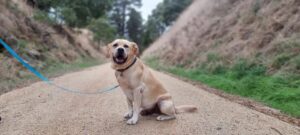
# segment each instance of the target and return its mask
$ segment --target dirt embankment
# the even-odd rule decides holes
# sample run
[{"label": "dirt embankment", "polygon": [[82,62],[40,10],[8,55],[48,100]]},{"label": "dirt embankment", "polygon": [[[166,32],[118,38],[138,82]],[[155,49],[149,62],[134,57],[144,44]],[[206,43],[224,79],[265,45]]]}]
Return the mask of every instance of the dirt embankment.
[{"label": "dirt embankment", "polygon": [[149,48],[144,52],[144,58],[155,57],[160,59],[164,59],[167,63],[175,65],[183,65],[187,67],[194,67],[208,61],[210,56],[216,59],[224,65],[231,65],[237,60],[243,58],[254,61],[258,63],[263,64],[271,71],[292,70],[299,73],[300,65],[300,44],[299,40],[300,26],[300,16],[299,11],[300,4],[299,0],[212,0],[196,0],[178,19],[174,25],[160,38]]},{"label": "dirt embankment", "polygon": [[[9,44],[24,58],[32,65],[38,69],[42,69],[48,66],[52,63],[58,62],[65,63],[70,63],[82,57],[89,57],[102,59],[103,57],[100,51],[100,45],[96,43],[92,40],[93,35],[90,31],[82,29],[75,30],[62,25],[52,25],[38,21],[34,17],[38,11],[29,5],[26,0],[0,0],[0,37]],[[0,82],[3,80],[14,80],[14,78],[26,76],[28,73],[22,66],[7,53],[4,48],[0,45]]]}]

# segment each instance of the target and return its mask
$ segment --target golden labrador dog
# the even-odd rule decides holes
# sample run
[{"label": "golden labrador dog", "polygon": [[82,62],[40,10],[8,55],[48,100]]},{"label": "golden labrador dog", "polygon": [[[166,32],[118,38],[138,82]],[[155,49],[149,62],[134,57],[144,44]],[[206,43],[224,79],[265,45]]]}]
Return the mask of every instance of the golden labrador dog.
[{"label": "golden labrador dog", "polygon": [[142,63],[142,61],[137,57],[139,50],[137,44],[123,39],[118,39],[107,45],[107,54],[111,61],[112,67],[115,71],[115,75],[120,86],[126,96],[129,110],[124,116],[127,120],[127,124],[132,125],[137,123],[140,114],[143,115],[149,115],[155,113],[159,114],[157,120],[161,121],[165,120],[176,119],[175,114],[183,112],[192,112],[197,110],[196,106],[188,105],[178,106],[174,106],[171,95],[168,92],[163,86],[153,75],[148,67]]}]

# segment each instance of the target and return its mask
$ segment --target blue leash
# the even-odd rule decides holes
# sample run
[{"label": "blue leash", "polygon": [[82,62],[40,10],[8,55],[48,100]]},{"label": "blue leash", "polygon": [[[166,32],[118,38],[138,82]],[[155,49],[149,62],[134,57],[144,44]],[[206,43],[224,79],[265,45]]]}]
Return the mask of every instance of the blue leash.
[{"label": "blue leash", "polygon": [[13,49],[0,38],[0,42],[3,47],[16,59],[25,67],[31,72],[43,81],[48,84],[57,88],[58,88],[63,91],[68,92],[80,94],[97,94],[104,93],[115,89],[120,86],[118,85],[117,85],[107,88],[98,90],[94,92],[85,92],[77,90],[67,88],[56,84],[51,81],[40,73],[34,68],[22,59]]}]

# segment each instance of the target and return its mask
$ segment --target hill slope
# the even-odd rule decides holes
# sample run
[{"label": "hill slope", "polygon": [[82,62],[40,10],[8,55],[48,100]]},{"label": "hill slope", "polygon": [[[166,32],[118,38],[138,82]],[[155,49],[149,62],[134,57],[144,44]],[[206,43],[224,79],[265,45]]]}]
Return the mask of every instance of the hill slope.
[{"label": "hill slope", "polygon": [[186,67],[196,67],[211,63],[212,61],[217,65],[234,65],[238,60],[245,59],[256,64],[262,64],[268,68],[268,73],[287,72],[295,73],[299,74],[300,64],[300,39],[299,41],[300,23],[299,9],[300,3],[298,0],[255,0],[251,1],[245,0],[197,0],[183,13],[169,31],[167,32],[144,52],[144,58],[156,58],[163,59],[166,63],[174,65],[180,65]]},{"label": "hill slope", "polygon": [[[6,0],[1,0],[0,3],[0,38],[9,44],[24,58],[32,65],[37,68],[42,70],[47,67],[56,63],[71,63],[79,59],[88,57],[89,58],[97,58],[102,59],[103,57],[100,51],[99,45],[92,41],[92,33],[87,30],[82,29],[76,30],[60,25],[51,25],[45,22],[37,21],[35,18],[38,13],[38,11],[29,6],[24,0],[14,0],[10,1]],[[0,63],[1,61],[0,70],[0,89],[2,90],[9,89],[7,85],[8,81],[12,82],[14,86],[17,78],[24,78],[29,74],[27,70],[22,67],[19,63],[10,56],[4,48],[0,44]],[[1,85],[5,85],[5,87]]]},{"label": "hill slope", "polygon": [[160,38],[145,51],[143,57],[149,65],[155,68],[164,70],[177,75],[206,84],[210,87],[232,94],[248,98],[262,103],[299,119],[300,117],[300,56],[300,16],[299,12],[300,0],[201,0],[197,0],[180,16],[175,24]]}]

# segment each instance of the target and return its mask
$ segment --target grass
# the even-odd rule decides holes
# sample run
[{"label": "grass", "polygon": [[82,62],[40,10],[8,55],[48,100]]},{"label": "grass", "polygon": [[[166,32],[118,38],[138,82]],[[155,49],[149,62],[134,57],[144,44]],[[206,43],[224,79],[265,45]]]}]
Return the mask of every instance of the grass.
[{"label": "grass", "polygon": [[[55,62],[47,65],[50,65],[42,70],[39,70],[42,74],[49,78],[58,76],[64,74],[72,72],[77,71],[90,67],[101,64],[102,62],[97,59],[87,58],[82,58],[77,60],[72,63],[68,64],[59,62]],[[38,78],[31,73],[22,71],[20,71],[20,77],[17,79],[11,79],[1,80],[0,83],[0,95],[18,87],[22,87],[38,80]]]},{"label": "grass", "polygon": [[192,69],[188,69],[181,67],[171,66],[167,66],[160,63],[157,59],[153,58],[147,60],[148,65],[156,69],[163,70],[179,76],[180,76],[196,81],[198,81],[216,89],[223,90],[224,92],[249,98],[263,103],[269,106],[280,110],[285,113],[295,117],[300,118],[300,75],[295,75],[289,74],[265,75],[266,67],[259,65],[249,63],[244,60],[240,60],[235,63],[232,67],[228,68],[223,67],[221,72],[213,72],[202,67],[206,67],[201,65],[201,67]]},{"label": "grass", "polygon": [[271,61],[271,67],[280,70],[289,70],[289,72],[293,72],[294,73],[299,74],[300,68],[300,40],[296,39],[294,37],[292,38],[286,39],[275,44],[274,43],[274,48],[271,53],[273,53],[272,55],[273,59]]},{"label": "grass", "polygon": [[58,62],[51,64],[52,65],[48,67],[42,72],[47,76],[57,76],[66,73],[68,73],[76,71],[90,67],[101,64],[102,62],[96,59],[88,58],[82,58],[80,59],[79,59],[70,64],[62,63]]},{"label": "grass", "polygon": [[276,68],[276,69],[280,69],[282,65],[283,66],[284,65],[290,60],[292,56],[291,55],[285,54],[283,54],[285,53],[281,54],[275,57],[274,62],[273,60],[272,66]]},{"label": "grass", "polygon": [[298,56],[294,59],[293,63],[295,63],[295,66],[297,70],[300,70],[300,55]]}]

